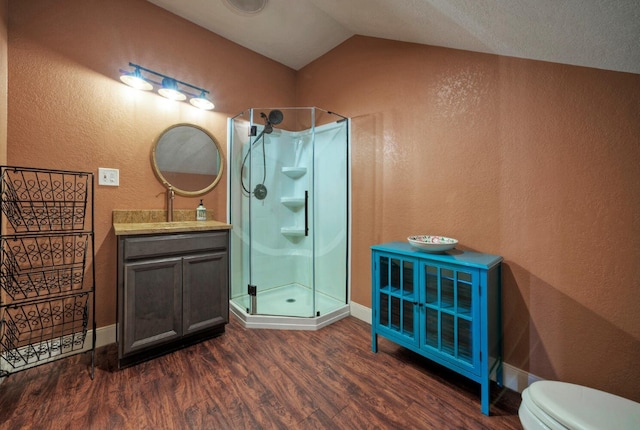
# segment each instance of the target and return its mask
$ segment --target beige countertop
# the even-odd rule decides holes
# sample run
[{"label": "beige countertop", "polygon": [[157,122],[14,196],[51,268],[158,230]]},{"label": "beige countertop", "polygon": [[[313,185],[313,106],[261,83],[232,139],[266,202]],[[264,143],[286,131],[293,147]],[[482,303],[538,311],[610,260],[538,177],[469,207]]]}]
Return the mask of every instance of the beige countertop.
[{"label": "beige countertop", "polygon": [[124,235],[133,235],[188,232],[232,229],[231,225],[226,223],[214,220],[212,212],[207,211],[207,221],[195,221],[195,210],[174,210],[173,222],[166,222],[166,211],[162,210],[113,210],[112,215],[114,232],[117,236]]}]

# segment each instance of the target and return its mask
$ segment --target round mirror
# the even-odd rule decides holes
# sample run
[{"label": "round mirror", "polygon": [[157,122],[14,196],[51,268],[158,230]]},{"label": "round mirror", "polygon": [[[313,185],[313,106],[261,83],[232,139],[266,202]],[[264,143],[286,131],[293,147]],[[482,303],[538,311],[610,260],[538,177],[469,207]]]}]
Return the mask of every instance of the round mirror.
[{"label": "round mirror", "polygon": [[157,139],[152,150],[152,161],[153,169],[157,177],[167,188],[171,187],[177,195],[188,196],[200,196],[212,190],[217,184],[222,176],[224,166],[221,148],[215,139],[205,130],[198,126],[190,124],[176,124],[166,129]]}]

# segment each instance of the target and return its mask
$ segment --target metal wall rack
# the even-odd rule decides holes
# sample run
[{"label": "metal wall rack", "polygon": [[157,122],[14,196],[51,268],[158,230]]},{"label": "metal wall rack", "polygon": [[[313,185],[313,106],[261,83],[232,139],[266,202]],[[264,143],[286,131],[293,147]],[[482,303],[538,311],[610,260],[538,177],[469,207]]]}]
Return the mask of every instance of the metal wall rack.
[{"label": "metal wall rack", "polygon": [[[0,224],[3,230],[0,239],[0,377],[80,353],[91,352],[90,378],[94,378],[96,333],[95,310],[94,219],[94,178],[92,173],[8,166],[0,166]],[[88,336],[90,327],[93,333]]]}]

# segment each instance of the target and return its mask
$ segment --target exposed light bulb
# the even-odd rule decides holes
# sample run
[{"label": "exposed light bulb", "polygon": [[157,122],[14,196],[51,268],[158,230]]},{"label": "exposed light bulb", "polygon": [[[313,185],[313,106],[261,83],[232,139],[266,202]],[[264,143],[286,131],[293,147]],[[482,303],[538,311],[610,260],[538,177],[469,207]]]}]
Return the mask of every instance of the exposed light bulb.
[{"label": "exposed light bulb", "polygon": [[138,68],[136,68],[133,72],[124,74],[120,76],[120,80],[127,85],[131,87],[136,89],[149,91],[153,89],[153,86],[149,82],[145,80]]},{"label": "exposed light bulb", "polygon": [[209,100],[207,99],[204,91],[203,91],[200,96],[191,98],[190,103],[194,106],[200,109],[207,110],[211,110],[215,107],[213,103]]},{"label": "exposed light bulb", "polygon": [[169,78],[163,78],[162,83],[163,87],[157,92],[164,97],[172,100],[181,101],[186,100],[186,95],[178,90],[177,83],[175,79]]}]

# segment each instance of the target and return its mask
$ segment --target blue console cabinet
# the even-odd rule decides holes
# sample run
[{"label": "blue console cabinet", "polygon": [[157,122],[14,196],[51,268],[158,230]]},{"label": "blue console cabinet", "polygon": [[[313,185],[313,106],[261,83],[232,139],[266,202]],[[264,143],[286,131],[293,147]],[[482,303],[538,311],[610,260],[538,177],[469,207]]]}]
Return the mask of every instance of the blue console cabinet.
[{"label": "blue console cabinet", "polygon": [[490,378],[494,371],[497,383],[502,386],[501,268],[502,257],[498,256],[454,249],[438,254],[421,251],[404,242],[393,242],[372,246],[372,352],[378,351],[378,336],[382,336],[465,376],[479,383],[481,387],[481,412],[489,416],[489,390]]}]

